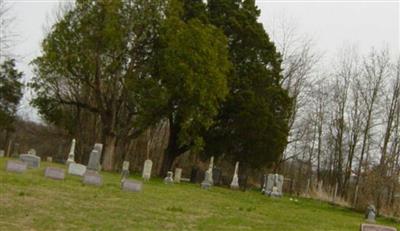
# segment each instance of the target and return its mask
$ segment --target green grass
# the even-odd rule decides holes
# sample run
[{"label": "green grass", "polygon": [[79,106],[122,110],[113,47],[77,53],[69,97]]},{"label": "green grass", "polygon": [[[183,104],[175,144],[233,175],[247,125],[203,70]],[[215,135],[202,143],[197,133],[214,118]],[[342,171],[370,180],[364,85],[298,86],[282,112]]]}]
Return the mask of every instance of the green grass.
[{"label": "green grass", "polygon": [[[5,172],[5,164],[7,159],[0,158],[0,230],[285,230],[358,230],[360,224],[364,221],[363,214],[353,212],[344,208],[332,206],[326,203],[300,198],[298,203],[291,201],[286,197],[279,199],[269,198],[256,192],[240,192],[214,186],[211,190],[202,190],[199,185],[189,184],[164,185],[160,179],[153,179],[149,182],[144,183],[143,191],[139,193],[124,192],[119,189],[119,174],[101,172],[104,181],[102,187],[97,187],[82,185],[80,178],[68,175],[64,181],[51,180],[44,177],[44,168],[50,165],[64,168],[64,166],[42,162],[41,169],[31,169],[22,174],[11,173]],[[399,228],[400,226],[389,220],[379,218],[377,223],[390,225]]]}]

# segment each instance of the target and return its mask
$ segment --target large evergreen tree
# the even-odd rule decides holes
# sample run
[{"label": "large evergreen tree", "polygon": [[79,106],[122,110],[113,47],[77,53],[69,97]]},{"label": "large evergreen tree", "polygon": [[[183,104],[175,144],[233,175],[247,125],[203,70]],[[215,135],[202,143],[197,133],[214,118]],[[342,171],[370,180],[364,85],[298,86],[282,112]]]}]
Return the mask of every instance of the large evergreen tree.
[{"label": "large evergreen tree", "polygon": [[288,127],[288,119],[291,101],[286,91],[282,89],[279,83],[281,79],[281,58],[274,45],[270,40],[261,23],[257,22],[260,12],[257,8],[254,0],[208,0],[208,6],[209,18],[210,22],[223,30],[228,39],[230,59],[233,65],[233,69],[229,76],[229,94],[226,101],[222,105],[216,124],[206,133],[206,152],[210,155],[224,155],[235,161],[241,161],[241,166],[261,167],[273,162],[281,156],[287,143]]},{"label": "large evergreen tree", "polygon": [[[230,69],[230,63],[228,59],[227,41],[221,30],[205,22],[186,14],[185,5],[181,0],[172,0],[167,11],[166,19],[163,25],[158,47],[157,62],[155,66],[155,77],[160,79],[162,89],[166,91],[166,104],[161,110],[164,116],[168,119],[170,131],[168,146],[164,155],[161,174],[165,174],[171,167],[175,158],[189,150],[203,147],[202,133],[212,125],[214,117],[218,112],[219,106],[227,93],[227,74]],[[202,2],[197,0],[197,7],[193,12],[202,12]]]}]

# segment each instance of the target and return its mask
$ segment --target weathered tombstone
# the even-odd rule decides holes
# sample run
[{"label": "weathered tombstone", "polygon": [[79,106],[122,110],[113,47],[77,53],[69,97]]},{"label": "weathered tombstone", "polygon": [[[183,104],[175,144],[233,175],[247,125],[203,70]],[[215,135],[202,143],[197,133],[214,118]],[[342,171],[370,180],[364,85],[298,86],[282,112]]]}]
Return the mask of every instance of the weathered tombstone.
[{"label": "weathered tombstone", "polygon": [[214,157],[212,156],[210,160],[209,168],[208,169],[205,173],[205,176],[203,182],[201,184],[201,188],[205,189],[209,189],[213,184],[213,178],[212,171],[214,164]]},{"label": "weathered tombstone", "polygon": [[102,178],[100,174],[98,172],[90,170],[87,170],[83,176],[83,183],[86,184],[90,185],[101,186],[102,184]]},{"label": "weathered tombstone", "polygon": [[8,159],[6,166],[6,171],[11,172],[21,173],[27,170],[27,163],[21,161],[9,160]]},{"label": "weathered tombstone", "polygon": [[86,166],[81,164],[74,163],[70,163],[68,167],[68,174],[80,176],[83,176],[85,174],[86,170]]},{"label": "weathered tombstone", "polygon": [[87,167],[88,171],[89,170],[99,171],[100,169],[100,162],[101,154],[96,150],[94,148],[90,154],[89,161]]},{"label": "weathered tombstone", "polygon": [[147,181],[151,178],[151,174],[153,162],[149,159],[147,159],[144,163],[143,171],[142,172],[142,176],[145,181]]},{"label": "weathered tombstone", "polygon": [[48,156],[46,159],[47,162],[53,162],[53,160],[51,156]]},{"label": "weathered tombstone", "polygon": [[282,190],[284,179],[285,178],[281,175],[275,174],[268,174],[267,180],[267,181],[268,182],[264,183],[264,187],[265,187],[263,191],[265,195],[271,196],[278,197],[282,196]]},{"label": "weathered tombstone", "polygon": [[365,219],[370,223],[375,223],[376,211],[376,209],[374,205],[369,205],[366,211],[365,215]]},{"label": "weathered tombstone", "polygon": [[45,177],[47,177],[53,179],[60,180],[64,180],[65,178],[65,173],[63,169],[51,167],[47,167],[45,170]]},{"label": "weathered tombstone", "polygon": [[35,168],[41,167],[40,166],[41,158],[38,156],[30,154],[21,154],[19,157],[20,160],[28,164],[28,167]]},{"label": "weathered tombstone", "polygon": [[129,175],[129,161],[124,161],[123,164],[121,175],[121,182],[123,182]]},{"label": "weathered tombstone", "polygon": [[0,150],[0,157],[4,157],[5,155],[5,151],[4,150]]},{"label": "weathered tombstone", "polygon": [[397,231],[397,229],[393,227],[379,225],[373,224],[361,224],[360,229],[362,231]]},{"label": "weathered tombstone", "polygon": [[173,173],[172,171],[168,171],[167,174],[167,175],[164,179],[164,183],[167,184],[173,184],[174,182],[173,177]]},{"label": "weathered tombstone", "polygon": [[182,174],[182,168],[176,168],[175,171],[174,180],[176,183],[180,183]]},{"label": "weathered tombstone", "polygon": [[97,151],[99,151],[97,152],[101,155],[100,156],[102,155],[103,144],[99,143],[95,143],[94,148],[93,149]]},{"label": "weathered tombstone", "polygon": [[75,155],[75,150],[76,140],[74,139],[73,138],[72,142],[69,154],[68,153],[68,158],[66,162],[67,165],[71,163],[75,163],[74,157]]},{"label": "weathered tombstone", "polygon": [[123,191],[136,192],[140,192],[142,189],[142,182],[137,181],[133,180],[124,180],[122,183],[122,189]]},{"label": "weathered tombstone", "polygon": [[239,162],[236,162],[235,167],[234,173],[231,184],[230,185],[231,189],[238,189],[239,187],[239,183],[238,172]]}]

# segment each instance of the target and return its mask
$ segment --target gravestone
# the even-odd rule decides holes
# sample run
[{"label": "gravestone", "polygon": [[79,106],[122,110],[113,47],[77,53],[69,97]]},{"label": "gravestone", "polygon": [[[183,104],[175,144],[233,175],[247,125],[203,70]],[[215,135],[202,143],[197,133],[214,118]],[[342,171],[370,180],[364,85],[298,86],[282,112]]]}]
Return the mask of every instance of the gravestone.
[{"label": "gravestone", "polygon": [[53,160],[51,156],[48,156],[46,159],[47,162],[53,162]]},{"label": "gravestone", "polygon": [[51,167],[47,167],[45,170],[45,177],[46,177],[57,180],[64,180],[65,178],[65,173],[63,169]]},{"label": "gravestone", "polygon": [[35,149],[31,149],[26,153],[28,154],[36,156],[36,150]]},{"label": "gravestone", "polygon": [[26,171],[27,169],[27,163],[21,161],[9,160],[8,159],[6,166],[6,171],[10,172],[21,173]]},{"label": "gravestone", "polygon": [[174,180],[176,183],[180,183],[182,174],[182,168],[176,168],[175,171]]},{"label": "gravestone", "polygon": [[167,174],[167,175],[164,179],[164,183],[167,184],[173,184],[174,182],[173,177],[173,173],[172,171],[168,171]]},{"label": "gravestone", "polygon": [[366,211],[365,218],[367,221],[368,222],[373,223],[377,222],[375,221],[376,213],[376,209],[374,205],[369,205]]},{"label": "gravestone", "polygon": [[393,227],[379,225],[373,224],[361,224],[360,229],[362,231],[397,231],[397,229]]},{"label": "gravestone", "polygon": [[142,172],[142,176],[145,181],[147,181],[151,178],[151,174],[153,162],[149,159],[147,159],[144,163],[143,171]]},{"label": "gravestone", "polygon": [[210,160],[209,167],[207,171],[205,172],[205,176],[203,182],[201,184],[201,188],[205,189],[209,189],[213,184],[213,176],[212,172],[214,164],[214,157],[212,156]]},{"label": "gravestone", "polygon": [[68,158],[66,162],[67,165],[71,163],[75,163],[74,157],[75,155],[75,150],[76,140],[74,139],[73,138],[72,142],[69,154],[68,153]]},{"label": "gravestone", "polygon": [[136,192],[140,192],[142,189],[142,182],[133,180],[124,180],[122,183],[122,189],[123,191]]},{"label": "gravestone", "polygon": [[88,171],[89,170],[99,171],[100,169],[100,164],[101,154],[96,150],[94,148],[90,154],[89,161],[87,167]]},{"label": "gravestone", "polygon": [[83,176],[85,174],[86,170],[86,166],[81,164],[74,163],[70,163],[68,167],[68,174],[80,176]]},{"label": "gravestone", "polygon": [[102,155],[103,144],[99,143],[95,143],[94,148],[93,149],[97,151],[99,151],[97,152],[101,155],[100,156]]},{"label": "gravestone", "polygon": [[19,157],[20,160],[28,164],[28,167],[32,168],[36,168],[40,167],[41,158],[35,155],[29,154],[21,154]]},{"label": "gravestone", "polygon": [[285,178],[281,175],[275,174],[268,174],[268,177],[264,178],[268,181],[264,183],[264,187],[263,191],[265,195],[278,197],[282,196],[282,190],[284,179]]},{"label": "gravestone", "polygon": [[102,184],[102,178],[100,174],[98,172],[90,170],[87,170],[83,176],[83,183],[89,185],[101,186]]},{"label": "gravestone", "polygon": [[0,157],[4,157],[5,155],[5,151],[4,150],[0,150]]},{"label": "gravestone", "polygon": [[129,161],[124,161],[123,164],[121,175],[121,182],[123,182],[129,175]]},{"label": "gravestone", "polygon": [[239,162],[236,162],[235,167],[234,173],[231,184],[230,185],[231,189],[237,189],[239,188],[239,184],[238,173]]}]

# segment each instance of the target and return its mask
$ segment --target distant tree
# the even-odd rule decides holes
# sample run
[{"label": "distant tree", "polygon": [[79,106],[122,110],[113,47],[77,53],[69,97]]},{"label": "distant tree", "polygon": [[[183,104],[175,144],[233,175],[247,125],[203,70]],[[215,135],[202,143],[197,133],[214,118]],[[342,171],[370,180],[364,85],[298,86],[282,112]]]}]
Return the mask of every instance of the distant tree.
[{"label": "distant tree", "polygon": [[209,18],[210,22],[223,30],[228,39],[229,53],[233,68],[228,77],[229,89],[229,94],[226,102],[222,103],[220,112],[214,126],[206,133],[206,152],[210,155],[224,155],[235,161],[241,161],[241,166],[261,167],[279,160],[287,144],[288,128],[288,120],[290,115],[291,101],[287,91],[281,87],[282,76],[281,57],[265,31],[262,24],[257,21],[261,11],[256,7],[254,0],[209,0],[208,5]]},{"label": "distant tree", "polygon": [[15,59],[6,59],[0,66],[0,131],[4,130],[6,135],[5,140],[6,150],[8,150],[8,143],[10,132],[12,132],[14,128],[14,122],[16,118],[16,114],[18,106],[23,94],[23,83],[22,85],[21,80],[23,73],[18,71],[15,66]]},{"label": "distant tree", "polygon": [[227,86],[227,75],[230,69],[230,63],[228,59],[227,43],[226,38],[221,30],[196,18],[185,17],[183,1],[172,0],[167,10],[166,19],[162,27],[157,56],[154,76],[160,80],[162,88],[165,92],[165,104],[160,110],[150,105],[157,114],[165,116],[169,123],[170,134],[167,148],[165,152],[160,175],[165,174],[171,167],[175,158],[189,150],[200,149],[203,145],[202,133],[213,124],[213,120],[218,111],[220,104],[224,99],[228,91]]}]

